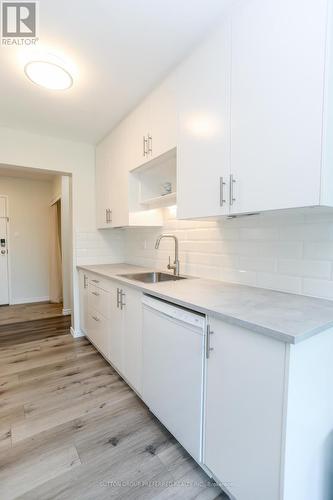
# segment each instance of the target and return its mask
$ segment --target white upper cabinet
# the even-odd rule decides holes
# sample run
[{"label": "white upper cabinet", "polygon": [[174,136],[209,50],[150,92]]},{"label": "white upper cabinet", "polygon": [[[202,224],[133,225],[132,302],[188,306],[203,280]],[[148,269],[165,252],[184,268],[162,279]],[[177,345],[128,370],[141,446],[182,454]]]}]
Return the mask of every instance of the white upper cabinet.
[{"label": "white upper cabinet", "polygon": [[[156,169],[159,167],[159,157],[161,157],[161,165],[165,161],[164,154],[176,148],[177,124],[174,90],[174,78],[168,78],[104,139],[96,147],[96,197],[97,227],[101,229],[128,226],[162,226],[162,212],[154,210],[149,210],[131,199],[132,189],[129,180],[130,172],[138,167],[154,160]],[[159,184],[165,182],[163,175]],[[158,170],[155,176],[158,182]]]},{"label": "white upper cabinet", "polygon": [[127,132],[127,146],[128,148],[126,165],[128,172],[148,161],[148,151],[149,119],[149,104],[146,99],[136,107],[125,120]]},{"label": "white upper cabinet", "polygon": [[126,137],[124,128],[121,124],[98,145],[96,149],[96,197],[97,227],[101,229],[113,227],[119,227],[128,225],[128,172],[126,171],[125,160],[126,146],[125,141]]},{"label": "white upper cabinet", "polygon": [[149,111],[149,132],[148,145],[149,159],[154,159],[176,147],[177,141],[177,118],[175,89],[176,81],[174,75],[165,80],[150,94],[148,99]]},{"label": "white upper cabinet", "polygon": [[177,186],[177,214],[179,218],[185,218],[224,215],[228,213],[229,202],[227,196],[230,171],[229,158],[229,136],[230,124],[228,107],[229,103],[230,53],[230,32],[229,23],[225,22],[220,29],[193,53],[180,67],[178,71],[177,92],[177,104],[179,116],[179,131],[177,173],[178,177]]},{"label": "white upper cabinet", "polygon": [[175,98],[175,85],[174,78],[172,77],[166,79],[126,118],[126,127],[128,134],[128,147],[127,164],[130,171],[156,158],[170,150],[176,147],[177,133],[177,118]]},{"label": "white upper cabinet", "polygon": [[112,137],[111,135],[99,143],[96,149],[95,166],[95,184],[96,206],[96,217],[97,227],[100,229],[111,227],[111,219],[110,215],[111,205],[111,193],[109,188],[111,181],[111,177],[112,173],[110,163],[110,152],[112,148]]},{"label": "white upper cabinet", "polygon": [[[232,5],[218,28],[202,43],[96,148],[96,172],[97,219],[99,228],[133,225],[160,225],[161,218],[144,207],[145,193],[138,193],[136,180],[140,173],[138,167],[159,169],[170,153],[177,159],[177,182],[172,179],[173,201],[177,198],[177,218],[214,217],[311,206],[333,206],[333,140],[333,64],[331,0],[242,0]],[[165,184],[166,180],[156,174],[157,186]],[[149,198],[161,197],[164,193],[158,192]]]},{"label": "white upper cabinet", "polygon": [[240,213],[316,205],[320,204],[324,77],[327,12],[327,0],[251,0],[243,3],[233,14],[232,21],[231,125],[231,172],[234,178],[234,200],[230,213]]}]

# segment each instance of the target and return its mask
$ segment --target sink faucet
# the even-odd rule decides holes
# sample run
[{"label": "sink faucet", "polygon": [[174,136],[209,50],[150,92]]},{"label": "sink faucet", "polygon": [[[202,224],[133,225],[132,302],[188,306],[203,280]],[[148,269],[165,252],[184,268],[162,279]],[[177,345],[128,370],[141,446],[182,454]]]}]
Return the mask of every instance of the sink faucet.
[{"label": "sink faucet", "polygon": [[175,236],[171,234],[161,234],[156,241],[155,248],[156,249],[158,249],[161,241],[164,238],[170,238],[174,240],[175,244],[175,257],[174,262],[172,265],[170,261],[170,255],[169,258],[169,262],[167,267],[170,271],[171,269],[174,271],[174,275],[179,276],[179,272],[180,266],[178,250],[179,245],[178,244],[178,238]]}]

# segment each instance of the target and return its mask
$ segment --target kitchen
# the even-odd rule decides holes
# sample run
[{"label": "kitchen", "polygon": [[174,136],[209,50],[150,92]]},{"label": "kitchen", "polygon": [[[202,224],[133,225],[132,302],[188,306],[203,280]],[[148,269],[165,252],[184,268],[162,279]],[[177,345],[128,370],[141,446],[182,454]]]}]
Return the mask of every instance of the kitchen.
[{"label": "kitchen", "polygon": [[[31,107],[47,103],[54,119],[45,136],[40,130],[48,115],[40,111],[32,127],[22,118],[20,128],[10,116],[0,129],[0,163],[10,168],[16,166],[72,176],[72,318],[60,317],[0,327],[0,383],[4,390],[0,445],[6,452],[0,473],[0,493],[3,498],[226,498],[242,500],[332,500],[333,406],[332,396],[333,299],[332,82],[332,0],[260,0],[178,4],[143,0],[139,5],[97,2],[105,16],[95,13],[94,21],[108,41],[118,41],[124,67],[109,59],[118,71],[117,78],[101,63],[95,82],[100,87],[100,97],[93,86],[84,90],[83,73],[64,65],[68,90],[47,92],[27,80]],[[151,18],[158,26],[135,46],[133,25],[137,31]],[[47,25],[54,1],[40,2],[40,31]],[[98,65],[109,52],[97,55],[85,40],[89,63]],[[101,114],[96,124],[83,122],[82,97],[89,113]],[[24,73],[32,81],[42,75],[34,66],[27,62]],[[145,57],[137,61],[134,56],[144,45],[155,64]],[[165,48],[172,28],[178,44]],[[64,34],[73,44],[81,28],[75,24],[76,33]],[[8,46],[3,49],[5,63],[13,59]],[[124,18],[131,20],[123,32],[117,27]],[[68,92],[78,106],[74,114],[70,106]],[[126,74],[141,75],[137,81],[126,80]],[[85,5],[81,17],[90,16]],[[107,25],[113,14],[112,31]]]}]

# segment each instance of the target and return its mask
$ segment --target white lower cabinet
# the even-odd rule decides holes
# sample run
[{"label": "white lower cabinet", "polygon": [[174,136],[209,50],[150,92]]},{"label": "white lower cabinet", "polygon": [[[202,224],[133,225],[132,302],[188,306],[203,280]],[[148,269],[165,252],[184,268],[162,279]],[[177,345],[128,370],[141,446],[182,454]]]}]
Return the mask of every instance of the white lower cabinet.
[{"label": "white lower cabinet", "polygon": [[[331,480],[333,403],[332,393],[333,367],[331,360],[333,349],[333,328],[294,345],[273,338],[211,317],[207,318],[207,335],[189,345],[189,338],[173,319],[171,324],[150,318],[148,323],[142,307],[142,292],[132,287],[90,273],[80,272],[81,328],[92,342],[154,411],[155,401],[164,410],[155,412],[198,462],[216,478],[233,500],[332,500],[332,484]],[[203,425],[194,425],[195,421],[200,422],[203,395]],[[195,373],[190,367],[194,360],[198,369]],[[187,429],[184,434],[176,432],[178,428]],[[185,438],[189,431],[192,439]]]},{"label": "white lower cabinet", "polygon": [[142,391],[142,306],[141,301],[142,293],[130,287],[124,286],[112,280],[103,279],[91,274],[87,274],[80,271],[80,295],[81,315],[85,320],[86,327],[84,332],[99,351],[119,372],[140,395]]},{"label": "white lower cabinet", "polygon": [[142,293],[130,287],[126,287],[122,286],[123,316],[123,330],[122,341],[123,363],[122,370],[124,375],[138,393],[142,395]]},{"label": "white lower cabinet", "polygon": [[284,394],[286,345],[282,342],[215,319],[210,317],[209,321],[211,332],[210,343],[211,349],[206,367],[206,408],[205,419],[204,464],[212,471],[215,476],[237,500],[280,500],[280,471],[282,451],[283,410]]},{"label": "white lower cabinet", "polygon": [[98,350],[108,359],[109,349],[109,341],[107,333],[109,325],[109,320],[100,313],[96,311],[89,311],[88,320],[87,336],[88,336]]},{"label": "white lower cabinet", "polygon": [[88,275],[83,270],[79,270],[79,295],[80,317],[80,330],[83,334],[87,334],[88,314]]},{"label": "white lower cabinet", "polygon": [[123,331],[123,312],[120,305],[120,290],[119,285],[115,282],[110,282],[112,298],[110,306],[110,314],[109,343],[109,358],[111,362],[115,367],[118,371],[122,372],[123,342],[122,343]]}]

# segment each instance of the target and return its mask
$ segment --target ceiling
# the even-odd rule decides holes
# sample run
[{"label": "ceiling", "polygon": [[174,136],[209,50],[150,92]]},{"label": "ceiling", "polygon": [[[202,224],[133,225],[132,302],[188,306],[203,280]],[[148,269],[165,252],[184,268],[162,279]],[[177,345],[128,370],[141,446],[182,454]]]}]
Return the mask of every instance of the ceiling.
[{"label": "ceiling", "polygon": [[[178,63],[204,35],[216,21],[230,0],[93,0],[39,0],[39,35],[38,50],[0,46],[0,79],[1,83],[0,102],[0,126],[4,126],[91,143],[96,143],[150,91],[174,65]],[[23,70],[24,63],[35,57],[41,51],[48,51],[61,57],[71,66],[74,79],[74,86],[66,91],[50,91],[32,84],[25,76]]]}]

